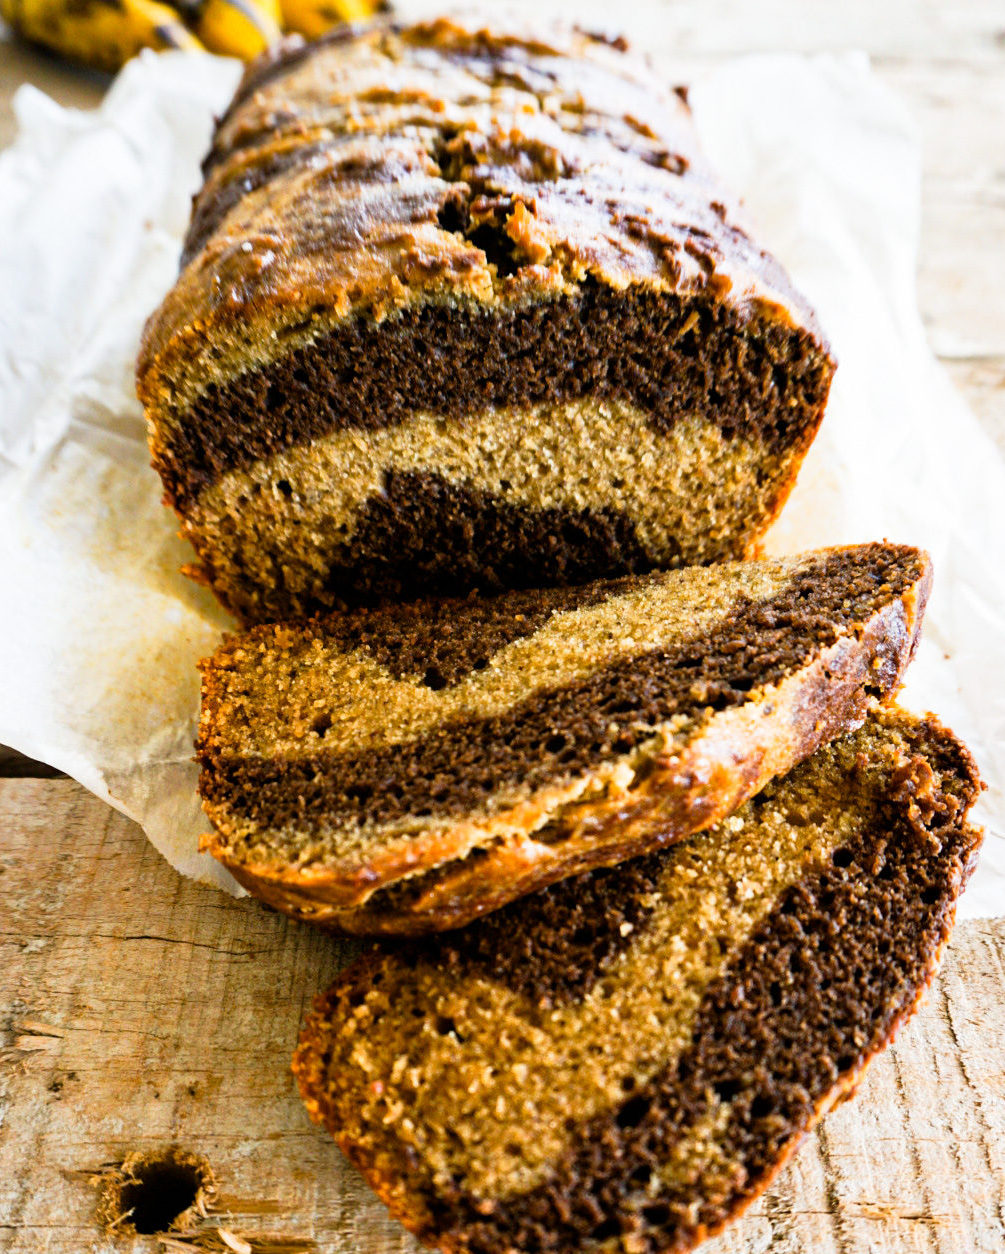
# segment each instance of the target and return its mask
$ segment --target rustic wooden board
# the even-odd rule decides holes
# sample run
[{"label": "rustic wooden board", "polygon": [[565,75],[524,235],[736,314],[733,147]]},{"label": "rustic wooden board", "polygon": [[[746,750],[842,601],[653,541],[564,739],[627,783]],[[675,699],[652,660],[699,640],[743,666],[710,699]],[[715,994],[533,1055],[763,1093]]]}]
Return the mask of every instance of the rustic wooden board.
[{"label": "rustic wooden board", "polygon": [[[181,880],[132,824],[69,781],[0,780],[0,896],[0,1248],[13,1254],[143,1252],[159,1249],[154,1238],[106,1238],[94,1224],[96,1193],[86,1176],[132,1152],[177,1144],[208,1157],[232,1215],[210,1215],[200,1227],[244,1234],[267,1230],[310,1241],[331,1254],[393,1254],[418,1248],[389,1218],[323,1132],[311,1126],[295,1093],[288,1064],[305,1008],[353,949],[245,901]],[[872,1069],[857,1099],[832,1113],[761,1203],[707,1251],[711,1254],[853,1254],[863,1251],[929,1254],[1000,1254],[1005,1245],[1005,922],[961,925],[939,980],[921,1013]]]}]

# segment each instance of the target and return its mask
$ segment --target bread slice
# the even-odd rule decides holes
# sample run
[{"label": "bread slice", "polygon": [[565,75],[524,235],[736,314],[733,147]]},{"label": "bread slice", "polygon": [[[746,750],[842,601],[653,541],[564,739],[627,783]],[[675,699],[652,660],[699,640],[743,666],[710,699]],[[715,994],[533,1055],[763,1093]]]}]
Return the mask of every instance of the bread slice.
[{"label": "bread slice", "polygon": [[244,620],[275,620],[351,602],[563,583],[746,556],[783,504],[823,414],[835,362],[813,314],[777,262],[749,236],[741,212],[700,154],[685,99],[621,43],[572,28],[525,28],[478,15],[404,25],[393,19],[339,30],[309,46],[287,45],[250,69],[213,138],[177,284],[148,323],[136,372],[156,468],[198,556],[200,576]]},{"label": "bread slice", "polygon": [[257,896],[297,916],[354,933],[417,933],[457,926],[518,896],[576,872],[648,851],[714,823],[824,742],[860,722],[871,702],[895,692],[915,646],[930,580],[928,557],[912,548],[873,544],[762,562],[724,564],[562,590],[508,594],[495,599],[413,604],[260,629],[229,639],[205,666],[198,746],[204,807],[215,830],[205,845]]},{"label": "bread slice", "polygon": [[913,1011],[936,968],[981,837],[964,819],[980,785],[968,751],[937,723],[893,710],[872,715],[859,730],[826,746],[714,828],[654,854],[566,881],[456,933],[372,951],[350,967],[314,1005],[292,1065],[310,1115],[326,1126],[394,1214],[425,1242],[456,1254],[682,1253],[725,1224],[759,1194],[815,1121],[853,1089],[867,1064]]}]

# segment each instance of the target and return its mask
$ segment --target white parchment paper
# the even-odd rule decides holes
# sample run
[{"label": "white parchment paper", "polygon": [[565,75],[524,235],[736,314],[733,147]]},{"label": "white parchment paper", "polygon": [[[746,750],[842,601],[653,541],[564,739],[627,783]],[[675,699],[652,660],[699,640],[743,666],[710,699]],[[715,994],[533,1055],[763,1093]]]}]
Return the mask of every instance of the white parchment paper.
[{"label": "white parchment paper", "polygon": [[[197,660],[211,651],[228,620],[212,599],[178,572],[189,556],[160,500],[160,483],[149,467],[142,416],[133,392],[133,364],[143,321],[170,285],[213,114],[225,108],[240,69],[233,63],[198,54],[145,55],[125,68],[100,108],[89,114],[63,110],[28,85],[15,96],[19,137],[0,158],[0,596],[0,741],[60,768],[137,821],[179,872],[234,889],[230,876],[196,848],[205,825],[196,798],[192,743],[198,704]],[[926,546],[935,558],[936,580],[923,641],[904,696],[913,709],[933,709],[971,744],[990,786],[980,810],[989,838],[961,912],[973,916],[1005,914],[1005,593],[1005,470],[1000,455],[944,376],[926,346],[913,292],[920,200],[919,149],[910,119],[860,58],[757,57],[728,63],[693,82],[692,103],[708,154],[745,201],[758,229],[815,304],[840,361],[827,417],[789,505],[768,540],[772,552],[885,537]]]}]

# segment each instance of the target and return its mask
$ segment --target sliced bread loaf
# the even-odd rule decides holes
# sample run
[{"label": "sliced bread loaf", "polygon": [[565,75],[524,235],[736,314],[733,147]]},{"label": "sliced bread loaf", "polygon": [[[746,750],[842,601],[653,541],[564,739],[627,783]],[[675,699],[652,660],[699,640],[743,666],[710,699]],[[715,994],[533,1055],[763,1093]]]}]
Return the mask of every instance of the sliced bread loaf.
[{"label": "sliced bread loaf", "polygon": [[823,743],[861,722],[871,701],[895,692],[914,649],[929,584],[929,561],[916,549],[876,544],[767,561],[696,568],[573,589],[514,593],[491,600],[429,602],[340,615],[302,624],[264,627],[229,639],[204,666],[203,709],[198,742],[203,803],[215,830],[205,846],[262,899],[299,917],[356,933],[415,933],[455,926],[565,876],[651,850],[714,823]]},{"label": "sliced bread loaf", "polygon": [[980,785],[968,751],[936,723],[893,710],[871,716],[859,730],[826,746],[713,829],[651,855],[565,881],[457,932],[377,950],[357,961],[318,1002],[302,1033],[293,1068],[311,1116],[324,1123],[395,1215],[424,1241],[457,1254],[681,1253],[721,1227],[760,1192],[817,1119],[853,1089],[865,1066],[914,1008],[935,970],[981,836],[964,819]]}]

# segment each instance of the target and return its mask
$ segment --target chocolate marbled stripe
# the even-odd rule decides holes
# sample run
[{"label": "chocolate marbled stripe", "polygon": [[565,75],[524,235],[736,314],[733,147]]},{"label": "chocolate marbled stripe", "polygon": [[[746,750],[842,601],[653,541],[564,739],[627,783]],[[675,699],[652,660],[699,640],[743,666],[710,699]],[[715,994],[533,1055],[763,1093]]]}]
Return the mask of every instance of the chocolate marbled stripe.
[{"label": "chocolate marbled stripe", "polygon": [[529,898],[500,909],[461,930],[421,942],[410,940],[401,946],[411,960],[428,961],[472,975],[482,974],[519,992],[541,1007],[582,1000],[612,961],[638,938],[657,906],[660,874],[669,852],[662,850],[562,881]]},{"label": "chocolate marbled stripe", "polygon": [[[457,598],[475,591],[485,596],[511,589],[563,593],[572,584],[584,589],[586,580],[611,579],[647,572],[657,564],[673,568],[687,563],[669,544],[661,555],[644,546],[628,512],[619,508],[567,508],[524,505],[491,492],[451,482],[439,474],[396,470],[385,471],[382,491],[362,501],[351,540],[324,550],[325,576],[322,592],[308,591],[301,581],[292,592],[285,583],[264,595],[260,589],[231,588],[228,608],[247,622],[272,622],[330,611],[333,605],[374,609],[389,603],[410,603],[420,597]],[[738,559],[744,557],[743,537],[725,536],[714,560]],[[289,483],[280,478],[279,490]]]},{"label": "chocolate marbled stripe", "polygon": [[[246,818],[264,830],[366,821],[389,823],[411,816],[455,816],[481,810],[500,789],[532,789],[560,777],[572,777],[628,751],[676,714],[725,709],[746,702],[753,687],[769,686],[802,666],[818,649],[834,642],[842,628],[868,618],[924,576],[924,558],[914,549],[869,547],[833,553],[807,563],[777,595],[765,601],[740,600],[732,607],[728,620],[699,637],[646,654],[619,659],[573,684],[541,691],[499,715],[444,725],[422,739],[388,746],[359,757],[324,750],[293,759],[239,758],[202,754],[202,797]],[[911,642],[901,633],[887,640],[877,658],[874,683],[877,694],[886,695],[898,678]]]},{"label": "chocolate marbled stripe", "polygon": [[496,654],[513,642],[531,636],[555,614],[591,607],[618,595],[628,586],[635,587],[634,581],[611,580],[570,587],[513,591],[494,597],[429,599],[390,604],[331,615],[308,628],[328,644],[345,651],[363,649],[397,679],[415,675],[423,676],[425,684],[436,689],[456,684],[473,671],[484,669]]},{"label": "chocolate marbled stripe", "polygon": [[[916,756],[892,779],[887,827],[865,833],[835,853],[832,865],[794,885],[701,1002],[689,1047],[670,1067],[626,1098],[620,1109],[596,1116],[581,1127],[544,1187],[497,1204],[488,1216],[482,1199],[431,1194],[427,1199],[434,1221],[426,1235],[445,1234],[471,1254],[514,1248],[532,1254],[575,1251],[629,1236],[639,1254],[688,1249],[707,1231],[714,1231],[763,1186],[791,1141],[807,1130],[824,1100],[880,1050],[933,973],[936,957],[951,928],[957,896],[973,865],[981,834],[962,822],[980,787],[973,763],[963,746],[930,722],[915,731]],[[703,1119],[725,1104],[729,1117],[718,1136],[717,1162],[733,1170],[708,1180],[663,1181],[650,1197],[645,1186]],[[926,796],[927,806],[919,810],[915,797]]]},{"label": "chocolate marbled stripe", "polygon": [[[386,472],[383,492],[364,501],[352,540],[335,551],[328,566],[326,584],[336,597],[355,604],[407,599],[423,594],[454,596],[473,588],[487,594],[511,587],[531,589],[644,572],[653,565],[653,559],[639,539],[631,517],[620,509],[532,507],[512,502],[491,493],[455,483],[432,473],[394,470]],[[742,555],[731,548],[719,554],[723,559]]]},{"label": "chocolate marbled stripe", "polygon": [[326,335],[257,370],[240,374],[225,385],[211,384],[179,421],[164,430],[165,449],[156,459],[172,502],[181,509],[223,474],[335,430],[393,425],[422,410],[457,419],[492,408],[560,402],[586,396],[626,398],[643,410],[659,430],[670,430],[679,414],[704,413],[727,435],[761,439],[768,448],[808,445],[821,419],[833,368],[832,360],[807,331],[742,314],[715,299],[636,291],[621,293],[587,283],[581,294],[502,311],[429,305],[412,307],[376,326],[361,318],[347,319]]}]

